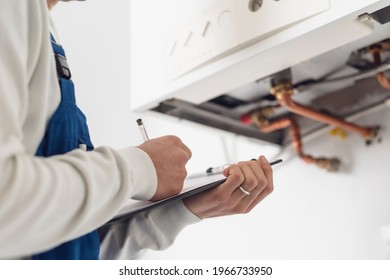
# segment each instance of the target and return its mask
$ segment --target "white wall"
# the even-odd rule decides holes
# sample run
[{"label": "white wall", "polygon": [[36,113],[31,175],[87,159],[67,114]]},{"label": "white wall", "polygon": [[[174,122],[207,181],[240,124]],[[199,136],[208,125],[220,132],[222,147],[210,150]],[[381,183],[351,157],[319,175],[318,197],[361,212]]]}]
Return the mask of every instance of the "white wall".
[{"label": "white wall", "polygon": [[122,147],[130,144],[135,145],[142,140],[135,122],[136,117],[129,110],[129,75],[130,71],[129,60],[129,0],[121,0],[107,1],[101,0],[94,0],[90,1],[80,2],[59,3],[52,12],[60,37],[61,41],[65,48],[75,84],[77,93],[77,102],[87,115],[94,145],[110,145],[116,147]]},{"label": "white wall", "polygon": [[[389,171],[390,161],[390,110],[388,109],[358,122],[362,124],[372,125],[380,123],[384,125],[384,133],[382,141],[366,148],[363,140],[357,135],[349,134],[345,141],[325,135],[305,145],[305,150],[314,155],[337,156],[344,162],[341,172],[331,174],[302,162],[289,150],[281,155],[286,161],[280,165],[274,167],[275,191],[251,213],[244,216],[234,216],[208,220],[185,229],[170,249],[162,252],[150,252],[144,257],[152,259],[158,258],[179,259],[377,259],[390,258],[389,239],[385,240],[381,232],[390,226],[390,175]],[[255,154],[263,153],[264,149],[262,145],[237,139],[236,154],[247,158]],[[193,141],[192,148],[203,155],[204,163],[208,163],[207,153]],[[211,135],[212,145],[218,145],[218,140]]]},{"label": "white wall", "polygon": [[[344,141],[324,136],[309,143],[305,148],[309,153],[333,156],[338,154],[345,164],[343,170],[336,174],[330,174],[303,163],[287,150],[282,156],[286,162],[274,168],[275,180],[275,192],[250,214],[206,220],[185,229],[172,247],[162,252],[147,252],[144,259],[373,259],[390,258],[390,249],[386,250],[382,230],[390,224],[390,144],[389,109],[358,122],[369,124],[383,123],[384,127],[383,141],[367,148],[358,136],[351,135]],[[148,90],[158,89],[162,66],[161,55],[162,24],[159,20],[172,21],[175,17],[181,17],[207,2],[196,0],[149,1],[139,0],[118,0],[112,1],[95,0],[82,3],[61,3],[54,14],[73,72],[78,94],[78,102],[88,116],[92,135],[96,145],[111,145],[118,148],[129,144],[135,145],[142,141],[134,121],[140,115],[129,112],[129,90],[134,94],[147,94]],[[208,167],[236,160],[248,159],[264,153],[269,158],[275,157],[279,149],[225,133],[220,133],[181,121],[147,115],[144,117],[150,137],[155,137],[164,134],[175,134],[180,136],[193,152],[193,158],[188,166],[190,172],[204,170]],[[130,57],[129,50],[130,44],[132,49],[130,67],[128,62]],[[133,6],[129,14],[129,2]],[[128,79],[131,71],[131,87]],[[133,36],[129,45],[130,32]]]}]

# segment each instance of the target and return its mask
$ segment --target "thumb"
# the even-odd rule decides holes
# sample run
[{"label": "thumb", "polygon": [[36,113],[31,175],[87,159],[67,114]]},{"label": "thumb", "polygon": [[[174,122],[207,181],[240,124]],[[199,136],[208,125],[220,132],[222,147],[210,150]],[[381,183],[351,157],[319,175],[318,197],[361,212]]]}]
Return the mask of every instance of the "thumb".
[{"label": "thumb", "polygon": [[230,166],[229,166],[223,170],[222,174],[226,177],[228,177],[230,174]]}]

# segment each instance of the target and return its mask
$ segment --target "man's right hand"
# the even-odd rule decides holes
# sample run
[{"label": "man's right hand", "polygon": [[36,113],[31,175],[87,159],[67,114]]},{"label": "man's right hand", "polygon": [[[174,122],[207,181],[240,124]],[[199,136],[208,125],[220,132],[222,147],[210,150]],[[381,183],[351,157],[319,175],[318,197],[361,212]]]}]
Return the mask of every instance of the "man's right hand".
[{"label": "man's right hand", "polygon": [[150,199],[153,201],[157,201],[179,193],[183,187],[184,181],[187,175],[187,171],[185,167],[192,155],[191,151],[177,136],[165,136],[153,139],[152,139],[138,146],[141,149],[147,153],[152,160],[156,170],[158,179],[158,184],[156,194]]}]

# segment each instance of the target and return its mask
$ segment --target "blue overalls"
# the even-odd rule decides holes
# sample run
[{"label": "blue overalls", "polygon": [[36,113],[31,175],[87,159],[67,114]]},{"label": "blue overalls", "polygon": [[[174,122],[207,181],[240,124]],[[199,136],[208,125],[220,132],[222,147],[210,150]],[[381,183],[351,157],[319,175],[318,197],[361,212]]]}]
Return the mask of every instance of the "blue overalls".
[{"label": "blue overalls", "polygon": [[[51,36],[52,46],[54,52],[61,93],[61,100],[59,106],[50,120],[43,139],[38,148],[36,155],[46,157],[54,155],[63,154],[78,148],[82,145],[89,151],[94,148],[91,142],[85,116],[76,105],[74,85],[71,79],[71,75],[62,46],[56,43],[53,36]],[[99,253],[100,243],[97,230],[78,238],[62,244],[57,247],[50,250],[33,256],[32,259],[58,259],[62,260],[69,259],[98,259]]]}]

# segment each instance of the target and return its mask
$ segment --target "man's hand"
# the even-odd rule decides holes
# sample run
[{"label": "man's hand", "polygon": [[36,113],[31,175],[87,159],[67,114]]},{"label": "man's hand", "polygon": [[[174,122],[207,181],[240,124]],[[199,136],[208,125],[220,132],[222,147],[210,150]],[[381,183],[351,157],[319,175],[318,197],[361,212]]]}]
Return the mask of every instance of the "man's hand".
[{"label": "man's hand", "polygon": [[158,181],[157,191],[151,200],[153,201],[157,201],[176,194],[182,190],[185,179],[187,175],[187,171],[185,167],[186,164],[192,155],[191,151],[177,136],[166,136],[157,138],[147,141],[138,147],[147,153],[152,160],[157,173]]},{"label": "man's hand", "polygon": [[187,198],[183,200],[184,203],[189,210],[200,218],[207,218],[228,215],[246,213],[250,211],[262,200],[273,191],[273,174],[271,166],[262,155],[257,161],[247,161],[231,165],[227,168],[223,172],[227,179],[223,184],[215,188]]}]

